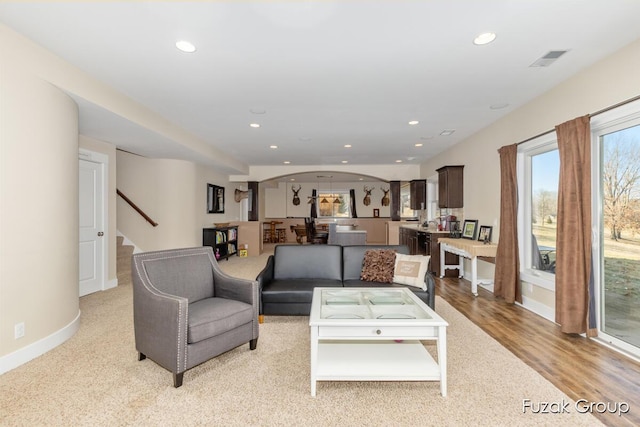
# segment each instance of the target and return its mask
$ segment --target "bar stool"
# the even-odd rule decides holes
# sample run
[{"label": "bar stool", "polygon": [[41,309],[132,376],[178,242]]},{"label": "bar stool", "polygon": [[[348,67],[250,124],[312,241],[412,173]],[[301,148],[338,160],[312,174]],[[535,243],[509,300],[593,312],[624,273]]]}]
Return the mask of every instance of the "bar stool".
[{"label": "bar stool", "polygon": [[269,223],[263,223],[263,243],[271,243],[272,241],[271,224]]},{"label": "bar stool", "polygon": [[286,229],[284,228],[277,228],[276,231],[276,239],[278,243],[286,243]]}]

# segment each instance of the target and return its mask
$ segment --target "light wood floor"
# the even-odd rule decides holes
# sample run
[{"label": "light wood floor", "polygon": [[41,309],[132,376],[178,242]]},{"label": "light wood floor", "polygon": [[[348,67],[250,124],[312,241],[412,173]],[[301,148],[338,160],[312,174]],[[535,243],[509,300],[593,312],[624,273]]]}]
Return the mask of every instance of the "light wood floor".
[{"label": "light wood floor", "polygon": [[[590,402],[627,402],[630,407],[629,413],[620,417],[616,414],[594,414],[605,424],[611,426],[640,426],[640,364],[592,340],[576,335],[563,334],[557,325],[519,306],[508,304],[494,297],[492,293],[480,288],[478,298],[471,295],[469,282],[455,278],[436,279],[436,293],[526,363],[574,400],[585,399]],[[553,416],[541,415],[546,422]]]}]

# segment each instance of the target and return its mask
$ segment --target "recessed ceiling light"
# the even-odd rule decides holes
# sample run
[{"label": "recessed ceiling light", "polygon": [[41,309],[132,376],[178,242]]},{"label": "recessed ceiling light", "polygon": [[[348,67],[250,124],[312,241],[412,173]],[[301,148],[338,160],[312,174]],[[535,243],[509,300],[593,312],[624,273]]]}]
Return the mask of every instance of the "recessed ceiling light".
[{"label": "recessed ceiling light", "polygon": [[343,160],[342,159],[341,163],[345,164],[349,162],[347,160]]},{"label": "recessed ceiling light", "polygon": [[363,178],[359,178],[360,181],[363,181],[365,179]]},{"label": "recessed ceiling light", "polygon": [[496,39],[496,34],[491,32],[487,32],[485,33],[480,34],[474,39],[473,43],[476,45],[483,45],[488,44],[492,42]]},{"label": "recessed ceiling light", "polygon": [[411,125],[415,125],[419,124],[419,121],[415,120],[411,120],[413,121],[409,121],[408,124]]},{"label": "recessed ceiling light", "polygon": [[421,143],[417,143],[416,142],[415,147],[421,147],[424,145]]},{"label": "recessed ceiling light", "polygon": [[276,149],[279,147],[276,145],[270,145],[270,148],[272,149]]},{"label": "recessed ceiling light", "polygon": [[402,163],[402,160],[397,160],[394,162],[398,163]]},{"label": "recessed ceiling light", "polygon": [[260,126],[260,124],[256,123],[251,123],[249,126],[253,128],[259,128]]},{"label": "recessed ceiling light", "polygon": [[181,51],[187,53],[192,53],[196,51],[196,50],[195,46],[191,43],[187,41],[183,40],[181,40],[176,42],[175,46]]},{"label": "recessed ceiling light", "polygon": [[441,132],[440,135],[445,136],[447,136],[452,134],[456,131],[454,130],[445,130]]},{"label": "recessed ceiling light", "polygon": [[345,143],[344,148],[350,148],[353,146],[350,144],[346,144]]},{"label": "recessed ceiling light", "polygon": [[[283,163],[285,164],[289,164],[292,162],[288,161],[284,161]],[[292,179],[292,181],[296,179],[292,178],[291,181]]]}]

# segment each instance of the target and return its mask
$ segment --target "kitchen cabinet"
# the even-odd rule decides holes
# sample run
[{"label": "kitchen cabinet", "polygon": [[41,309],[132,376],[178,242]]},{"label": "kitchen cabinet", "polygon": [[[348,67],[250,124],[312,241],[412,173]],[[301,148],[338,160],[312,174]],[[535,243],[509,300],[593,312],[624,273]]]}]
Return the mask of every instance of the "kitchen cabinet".
[{"label": "kitchen cabinet", "polygon": [[464,203],[463,194],[463,170],[464,166],[460,165],[455,166],[447,166],[437,169],[438,175],[438,192],[439,198],[438,202],[439,208],[462,208]]},{"label": "kitchen cabinet", "polygon": [[414,180],[410,181],[410,208],[414,210],[422,210],[426,208],[426,180],[422,179],[423,180]]},{"label": "kitchen cabinet", "polygon": [[399,244],[408,246],[411,255],[426,255],[426,239],[427,233],[408,227],[400,227],[399,234]]}]

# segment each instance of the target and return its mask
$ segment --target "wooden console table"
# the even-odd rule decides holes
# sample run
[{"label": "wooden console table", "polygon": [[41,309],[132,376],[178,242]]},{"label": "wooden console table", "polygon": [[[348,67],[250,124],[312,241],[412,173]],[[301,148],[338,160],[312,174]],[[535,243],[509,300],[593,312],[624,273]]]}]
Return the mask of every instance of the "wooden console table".
[{"label": "wooden console table", "polygon": [[[461,239],[447,238],[439,238],[438,241],[440,245],[440,278],[444,277],[446,269],[459,269],[459,276],[461,279],[464,275],[464,258],[471,259],[471,289],[474,296],[478,295],[477,288],[478,284],[492,284],[494,280],[486,279],[478,279],[477,274],[477,261],[478,257],[484,257],[495,258],[497,250],[497,244],[492,243],[486,244],[481,241],[459,238]],[[459,256],[459,264],[445,264],[445,252],[453,253]]]}]

